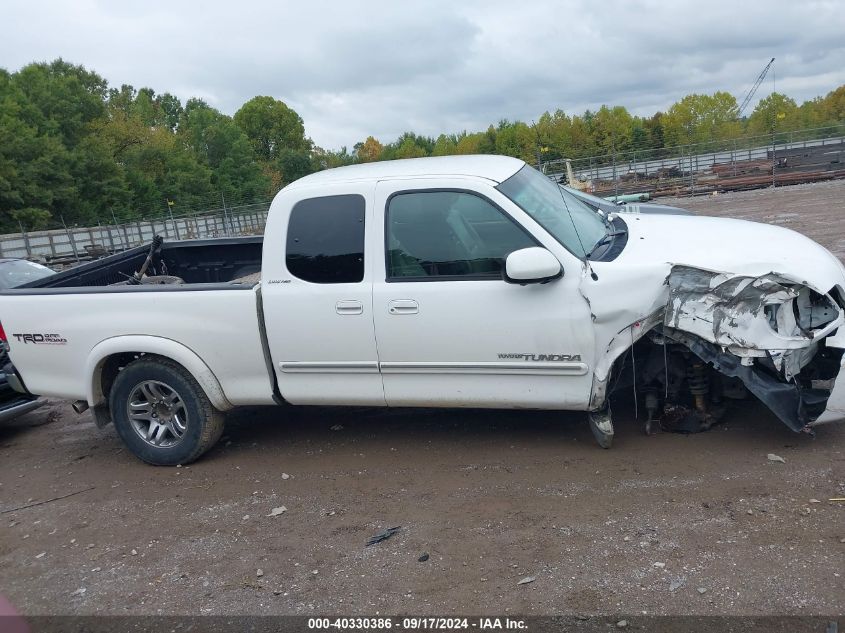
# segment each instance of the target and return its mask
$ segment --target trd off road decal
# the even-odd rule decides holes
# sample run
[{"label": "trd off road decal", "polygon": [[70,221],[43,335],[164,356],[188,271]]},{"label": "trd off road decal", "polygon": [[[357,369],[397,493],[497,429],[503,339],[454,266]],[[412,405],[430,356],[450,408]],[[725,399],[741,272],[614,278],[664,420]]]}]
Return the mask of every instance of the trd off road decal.
[{"label": "trd off road decal", "polygon": [[12,336],[19,342],[27,344],[65,345],[68,341],[60,335],[56,334],[24,333],[13,333]]},{"label": "trd off road decal", "polygon": [[564,362],[581,361],[580,355],[556,354],[541,354],[519,353],[499,353],[497,357],[501,360],[516,360],[552,362]]}]

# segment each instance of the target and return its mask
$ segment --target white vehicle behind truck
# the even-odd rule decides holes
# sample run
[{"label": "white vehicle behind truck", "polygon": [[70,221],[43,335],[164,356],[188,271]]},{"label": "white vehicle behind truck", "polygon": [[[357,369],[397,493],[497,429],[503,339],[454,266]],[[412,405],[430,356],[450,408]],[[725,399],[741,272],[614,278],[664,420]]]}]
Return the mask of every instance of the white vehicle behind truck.
[{"label": "white vehicle behind truck", "polygon": [[679,215],[601,215],[520,160],[505,157],[463,156],[372,163],[314,173],[284,188],[272,202],[264,236],[169,243],[154,249],[144,275],[137,274],[149,250],[141,247],[0,294],[0,314],[13,367],[7,368],[17,390],[72,400],[78,412],[90,407],[100,427],[112,422],[131,452],[151,464],[185,464],[209,449],[222,434],[224,413],[236,406],[268,404],[523,408],[585,411],[598,442],[607,448],[614,437],[609,398],[616,385],[633,382],[650,423],[706,428],[716,420],[730,398],[751,392],[794,431],[808,431],[817,423],[845,418],[845,387],[839,377],[845,343],[845,268],[827,249],[788,229],[743,221]]}]

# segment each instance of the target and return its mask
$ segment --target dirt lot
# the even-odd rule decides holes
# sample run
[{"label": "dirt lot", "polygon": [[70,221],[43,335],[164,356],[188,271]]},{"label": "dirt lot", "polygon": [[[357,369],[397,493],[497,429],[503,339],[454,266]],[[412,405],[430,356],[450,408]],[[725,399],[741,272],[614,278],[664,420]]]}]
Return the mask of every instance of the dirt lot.
[{"label": "dirt lot", "polygon": [[[249,409],[231,416],[222,442],[197,464],[180,468],[150,468],[124,451],[112,428],[98,432],[89,414],[76,416],[67,404],[56,402],[0,428],[0,589],[26,614],[504,614],[842,614],[845,592],[845,504],[827,500],[845,496],[845,425],[821,427],[815,440],[792,433],[757,403],[741,403],[721,426],[705,434],[643,436],[630,402],[617,404],[617,438],[612,451],[597,449],[582,415],[538,412],[335,409]],[[701,213],[758,218],[802,230],[845,257],[845,224],[838,218],[845,182],[677,201]],[[392,538],[365,548],[367,538],[389,526],[402,526]],[[80,491],[73,496],[13,512],[9,509]],[[784,457],[785,463],[768,460],[768,452]],[[271,509],[283,506],[286,512],[271,518]]]},{"label": "dirt lot", "polygon": [[687,208],[699,214],[753,220],[785,227],[803,233],[826,247],[845,262],[845,222],[842,217],[845,212],[845,179],[817,183],[748,191],[726,193],[714,196],[701,196],[690,198],[659,198],[655,202]]}]

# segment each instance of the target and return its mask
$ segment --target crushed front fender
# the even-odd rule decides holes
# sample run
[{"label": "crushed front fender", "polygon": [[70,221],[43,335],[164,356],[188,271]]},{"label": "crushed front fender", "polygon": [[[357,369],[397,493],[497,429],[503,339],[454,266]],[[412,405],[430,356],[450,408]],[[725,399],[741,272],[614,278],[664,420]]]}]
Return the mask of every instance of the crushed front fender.
[{"label": "crushed front fender", "polygon": [[674,266],[667,280],[669,295],[663,322],[664,334],[687,347],[703,360],[711,364],[722,374],[738,378],[786,424],[796,432],[805,429],[824,413],[839,368],[843,350],[825,347],[824,340],[845,323],[845,313],[830,294],[823,294],[803,283],[774,272],[756,277],[709,271],[685,266]]}]

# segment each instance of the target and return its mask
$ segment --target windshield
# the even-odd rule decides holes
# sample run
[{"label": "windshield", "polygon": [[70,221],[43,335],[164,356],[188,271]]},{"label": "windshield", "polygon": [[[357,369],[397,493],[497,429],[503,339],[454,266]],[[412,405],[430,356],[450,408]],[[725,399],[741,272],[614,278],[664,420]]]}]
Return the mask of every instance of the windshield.
[{"label": "windshield", "polygon": [[568,250],[580,258],[586,258],[594,245],[606,235],[606,226],[604,220],[590,207],[530,166],[526,165],[514,175],[500,184],[496,188],[522,209],[547,231]]},{"label": "windshield", "polygon": [[7,289],[16,287],[45,277],[54,274],[54,271],[49,268],[39,264],[25,260],[11,260],[0,263],[0,289]]}]

